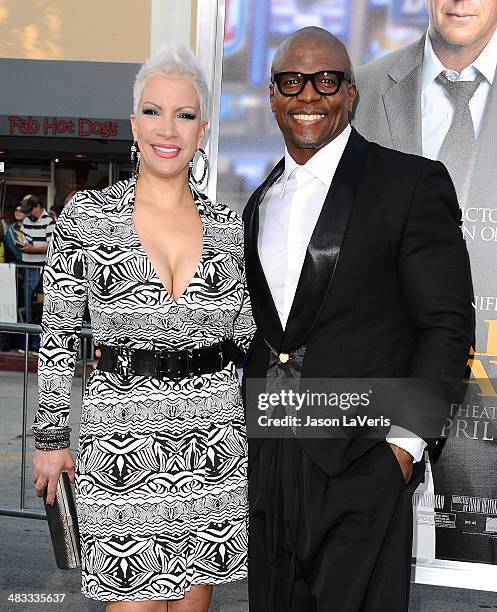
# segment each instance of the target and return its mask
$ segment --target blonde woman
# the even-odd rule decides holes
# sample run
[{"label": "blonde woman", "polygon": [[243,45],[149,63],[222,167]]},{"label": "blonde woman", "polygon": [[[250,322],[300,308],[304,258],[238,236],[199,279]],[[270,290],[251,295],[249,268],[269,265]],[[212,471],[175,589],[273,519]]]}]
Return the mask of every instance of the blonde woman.
[{"label": "blonde woman", "polygon": [[[107,611],[206,612],[214,585],[246,576],[246,440],[240,393],[230,347],[246,350],[254,330],[245,282],[242,221],[230,208],[212,203],[197,190],[190,166],[207,130],[208,89],[194,56],[180,44],[165,47],[143,65],[135,80],[132,125],[137,176],[99,191],[79,191],[63,211],[57,223],[45,271],[45,306],[39,364],[40,405],[34,424],[36,451],[33,474],[38,495],[48,486],[48,502],[52,500],[61,470],[76,478],[76,494],[82,549],[82,591],[88,597],[107,602]],[[88,301],[94,336],[103,353],[88,382],[83,404],[76,470],[69,449],[69,396],[81,318]]]}]

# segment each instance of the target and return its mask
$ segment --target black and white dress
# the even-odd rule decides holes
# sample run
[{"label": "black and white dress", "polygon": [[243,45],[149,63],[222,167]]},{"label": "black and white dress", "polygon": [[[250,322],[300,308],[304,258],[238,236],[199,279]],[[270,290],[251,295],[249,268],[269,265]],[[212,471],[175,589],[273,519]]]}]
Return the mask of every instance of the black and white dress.
[{"label": "black and white dress", "polygon": [[[174,382],[139,376],[122,376],[97,370],[91,372],[83,401],[76,473],[76,496],[82,547],[82,592],[97,600],[181,599],[193,584],[215,584],[243,578],[246,574],[247,539],[246,442],[243,410],[235,366],[231,363],[219,372]],[[245,281],[242,222],[238,214],[223,206],[214,204],[192,189],[203,226],[203,253],[189,286],[175,303],[161,282],[141,245],[133,223],[135,180],[119,182],[101,191],[80,191],[64,210],[57,223],[44,272],[45,297],[41,346],[39,356],[39,408],[34,421],[37,428],[67,425],[71,384],[83,311],[88,303],[95,340],[98,344],[147,349],[195,349],[230,338],[246,350],[255,331]]]}]

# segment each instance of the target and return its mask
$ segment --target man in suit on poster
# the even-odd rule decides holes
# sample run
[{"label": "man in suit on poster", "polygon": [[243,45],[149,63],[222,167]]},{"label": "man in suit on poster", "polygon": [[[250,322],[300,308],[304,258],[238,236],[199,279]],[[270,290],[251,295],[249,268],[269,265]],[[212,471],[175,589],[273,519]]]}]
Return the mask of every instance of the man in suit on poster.
[{"label": "man in suit on poster", "polygon": [[360,95],[353,121],[354,126],[367,138],[384,146],[442,161],[447,167],[456,186],[460,202],[494,201],[497,188],[497,175],[494,170],[497,147],[497,84],[495,77],[497,62],[497,2],[493,0],[427,0],[429,19],[429,29],[418,41],[403,49],[396,51],[357,69],[355,76]]},{"label": "man in suit on poster", "polygon": [[367,141],[347,121],[356,96],[349,57],[343,44],[325,30],[311,26],[293,34],[278,48],[272,64],[270,103],[286,145],[285,155],[250,199],[244,211],[247,279],[257,330],[243,371],[249,433],[249,596],[251,612],[323,612],[331,609],[343,612],[403,612],[408,608],[412,528],[412,493],[423,477],[424,440],[417,436],[416,428],[391,430],[385,438],[307,438],[301,435],[256,437],[250,427],[259,408],[250,393],[251,385],[262,378],[273,391],[299,380],[341,378],[462,378],[473,330],[470,276],[466,250],[459,227],[459,211],[453,185],[443,164],[387,149]]},{"label": "man in suit on poster", "polygon": [[[494,167],[497,154],[497,2],[493,0],[427,0],[429,23],[427,31],[418,41],[407,47],[391,53],[356,70],[356,82],[360,93],[352,123],[365,137],[384,146],[442,161],[448,169],[456,188],[463,218],[463,232],[468,244],[477,308],[482,310],[477,322],[476,336],[479,346],[486,347],[488,319],[494,318],[486,305],[486,296],[496,296],[495,250],[497,194],[497,174]],[[479,418],[466,419],[463,406],[461,428],[455,411],[453,427],[441,458],[433,467],[436,492],[444,495],[449,509],[452,494],[495,499],[494,473],[497,448],[479,430]],[[497,563],[497,549],[489,537],[467,535],[468,527],[461,529],[440,529],[436,534],[437,557],[452,559]],[[485,400],[479,387],[471,385],[466,401],[484,410]],[[465,519],[474,518],[458,513],[456,527],[463,526]],[[494,378],[491,362],[487,366],[487,376]],[[483,533],[486,527],[479,524],[473,531]],[[474,378],[483,378],[483,373],[475,369]]]}]

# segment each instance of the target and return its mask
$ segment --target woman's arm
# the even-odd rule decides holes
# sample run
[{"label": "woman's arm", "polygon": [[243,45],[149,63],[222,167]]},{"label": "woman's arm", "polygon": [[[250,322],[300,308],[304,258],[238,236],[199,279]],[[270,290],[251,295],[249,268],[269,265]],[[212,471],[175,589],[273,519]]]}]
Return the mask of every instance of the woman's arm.
[{"label": "woman's arm", "polygon": [[61,470],[67,471],[74,479],[74,465],[68,449],[70,445],[68,421],[72,380],[79,344],[82,319],[87,299],[86,260],[83,244],[84,233],[79,212],[81,201],[85,199],[85,192],[79,192],[64,209],[55,228],[44,269],[44,303],[41,341],[38,363],[38,378],[39,406],[33,425],[36,450],[33,475],[39,495],[49,483],[49,504],[53,497]]},{"label": "woman's arm", "polygon": [[[248,350],[256,329],[255,323],[252,314],[251,303],[246,281],[245,262],[243,252],[243,241],[241,249],[241,273],[244,289],[243,298],[240,310],[234,322],[233,335],[233,340],[239,350],[246,354]],[[243,237],[243,226],[241,221],[241,232]]]}]

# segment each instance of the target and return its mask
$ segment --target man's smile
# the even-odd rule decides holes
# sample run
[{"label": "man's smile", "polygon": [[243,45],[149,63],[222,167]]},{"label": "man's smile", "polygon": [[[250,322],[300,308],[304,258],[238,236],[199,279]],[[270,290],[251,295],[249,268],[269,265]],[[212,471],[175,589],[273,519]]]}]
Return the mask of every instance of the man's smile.
[{"label": "man's smile", "polygon": [[319,122],[324,119],[326,115],[322,113],[289,113],[292,119],[300,124],[305,125],[311,125]]}]

